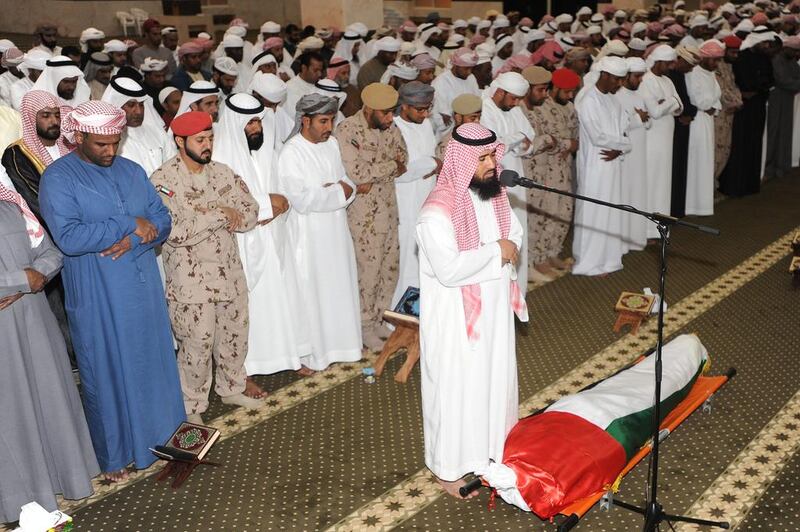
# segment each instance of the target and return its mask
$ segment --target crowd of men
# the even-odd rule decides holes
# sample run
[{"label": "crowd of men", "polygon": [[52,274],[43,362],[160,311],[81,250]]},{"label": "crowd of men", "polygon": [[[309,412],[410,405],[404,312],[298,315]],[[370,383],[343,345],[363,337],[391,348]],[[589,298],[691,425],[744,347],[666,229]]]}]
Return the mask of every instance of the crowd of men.
[{"label": "crowd of men", "polygon": [[[205,32],[180,44],[176,30],[150,18],[143,25],[143,43],[110,39],[93,27],[82,32],[79,47],[59,46],[55,26],[43,23],[36,31],[37,45],[25,52],[1,39],[0,120],[4,125],[0,196],[1,244],[0,327],[17,357],[0,387],[2,426],[14,427],[13,460],[26,475],[1,473],[0,521],[13,521],[32,494],[46,506],[55,507],[54,493],[77,499],[91,494],[89,479],[101,470],[112,482],[126,477],[128,464],[144,468],[155,460],[147,448],[163,442],[184,418],[202,424],[212,383],[223,402],[256,409],[266,394],[250,376],[293,370],[306,377],[337,362],[359,361],[364,349],[379,350],[390,332],[382,318],[410,286],[420,287],[420,271],[446,286],[476,286],[495,267],[458,258],[488,232],[501,241],[502,265],[512,285],[510,304],[522,320],[528,281],[547,282],[566,269],[577,275],[604,276],[621,269],[624,254],[642,249],[659,236],[648,220],[555,194],[518,187],[501,192],[495,171],[504,167],[550,187],[676,216],[713,214],[715,190],[734,197],[758,192],[762,179],[785,175],[797,163],[800,140],[794,135],[795,96],[800,90],[800,5],[762,0],[742,6],[708,4],[688,13],[680,0],[670,9],[580,11],[539,20],[494,12],[449,24],[432,13],[425,22],[370,29],[356,22],[343,30],[263,23],[252,43],[247,22],[235,18],[219,43]],[[454,450],[441,442],[475,441],[474,428],[442,414],[441,402],[458,402],[462,392],[435,390],[434,383],[422,387],[426,424],[426,463],[442,481],[456,481],[478,462],[496,458],[509,427],[490,423],[490,444]],[[485,202],[472,210],[440,201],[453,225],[436,222],[439,179],[468,189]],[[462,289],[465,316],[438,324],[444,329],[466,325],[464,349],[477,343],[475,293]],[[511,420],[517,409],[510,399],[495,407],[475,405],[474,415]],[[474,184],[452,162],[464,155],[481,158]],[[491,146],[498,165],[486,163],[470,146]],[[69,374],[71,357],[81,374],[82,404]],[[50,434],[59,439],[54,460],[50,443],[31,445]],[[571,253],[563,249],[573,228]]]}]

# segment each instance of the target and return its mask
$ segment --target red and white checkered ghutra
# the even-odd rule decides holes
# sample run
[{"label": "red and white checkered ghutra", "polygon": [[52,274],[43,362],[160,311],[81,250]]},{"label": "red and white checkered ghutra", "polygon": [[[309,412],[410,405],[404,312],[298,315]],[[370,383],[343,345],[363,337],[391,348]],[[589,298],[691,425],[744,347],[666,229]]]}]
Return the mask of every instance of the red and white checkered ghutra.
[{"label": "red and white checkered ghutra", "polygon": [[[448,143],[441,171],[438,177],[436,186],[423,205],[423,209],[432,208],[441,211],[451,219],[459,251],[477,250],[480,245],[480,236],[476,213],[469,194],[469,187],[479,163],[479,155],[495,149],[498,175],[503,170],[499,163],[505,152],[505,145],[496,141],[479,145],[469,145],[454,139]],[[479,339],[478,321],[482,310],[480,284],[461,286],[468,340],[473,343]],[[508,239],[511,223],[511,209],[505,188],[503,187],[500,194],[491,199],[502,239]],[[527,307],[516,280],[510,280],[510,301],[512,309],[521,321],[528,321]],[[460,125],[456,132],[462,138],[479,141],[493,136],[492,132],[478,123]]]}]

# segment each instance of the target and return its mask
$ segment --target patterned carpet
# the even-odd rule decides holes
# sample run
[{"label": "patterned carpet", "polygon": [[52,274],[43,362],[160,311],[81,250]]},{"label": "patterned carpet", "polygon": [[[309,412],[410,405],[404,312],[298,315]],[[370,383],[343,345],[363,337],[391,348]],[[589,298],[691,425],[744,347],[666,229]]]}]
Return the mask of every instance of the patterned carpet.
[{"label": "patterned carpet", "polygon": [[[182,489],[174,491],[151,475],[156,469],[140,473],[122,487],[97,484],[98,494],[88,501],[66,501],[64,509],[74,516],[77,530],[105,531],[206,530],[391,530],[553,530],[553,526],[500,502],[494,511],[487,511],[488,492],[468,502],[442,496],[423,468],[418,368],[405,385],[390,378],[402,363],[402,357],[392,360],[376,384],[366,384],[360,370],[374,359],[372,355],[362,363],[342,365],[310,379],[298,379],[292,372],[258,379],[272,394],[270,402],[257,412],[229,408],[215,398],[207,419],[226,433],[208,457],[225,465],[198,469]],[[714,398],[712,413],[695,413],[663,446],[660,497],[670,512],[730,516],[740,530],[800,530],[800,505],[796,500],[800,462],[795,453],[800,437],[800,401],[795,401],[800,375],[796,359],[800,351],[796,306],[800,292],[792,289],[788,272],[788,238],[800,223],[796,200],[800,195],[800,179],[790,178],[767,183],[761,195],[718,203],[716,215],[700,221],[723,230],[719,239],[680,228],[673,233],[666,299],[669,305],[668,333],[696,332],[710,351],[714,373],[735,365],[740,374]],[[657,254],[651,249],[625,256],[625,269],[604,279],[565,276],[528,294],[533,323],[520,327],[518,338],[520,397],[523,413],[608,374],[653,345],[655,320],[649,320],[635,336],[613,334],[613,304],[620,291],[657,287]],[[581,531],[634,530],[641,526],[639,518],[617,508],[609,513],[593,509],[576,529]],[[626,478],[618,497],[639,504],[645,491],[646,469],[641,466]]]}]

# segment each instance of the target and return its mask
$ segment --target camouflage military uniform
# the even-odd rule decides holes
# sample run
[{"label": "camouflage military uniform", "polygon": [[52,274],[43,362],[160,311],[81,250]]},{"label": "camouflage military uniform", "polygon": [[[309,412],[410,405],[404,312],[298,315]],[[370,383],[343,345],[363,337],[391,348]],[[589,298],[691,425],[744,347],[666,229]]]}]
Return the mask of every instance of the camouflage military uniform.
[{"label": "camouflage military uniform", "polygon": [[[571,141],[578,139],[578,125],[576,112],[571,102],[562,106],[549,97],[539,106],[525,111],[536,133],[534,144],[534,157],[524,160],[527,166],[526,171],[535,180],[547,186],[572,192],[573,188],[572,153],[564,157],[564,152],[570,149]],[[529,189],[527,193],[530,213],[528,217],[529,266],[542,263],[550,258],[557,257],[561,251],[572,220],[574,203],[571,198],[539,190]],[[546,142],[547,136],[554,137],[557,147],[546,151],[542,151],[542,143]]]},{"label": "camouflage military uniform", "polygon": [[399,257],[398,232],[398,214],[396,201],[394,179],[400,175],[396,160],[407,163],[406,147],[399,130],[394,123],[385,132],[369,127],[363,112],[358,112],[338,125],[336,134],[347,175],[356,184],[373,183],[369,193],[358,195],[348,209],[348,221],[355,245],[359,283],[363,333],[366,343],[376,335],[382,336],[382,313],[389,307],[398,277]]},{"label": "camouflage military uniform", "polygon": [[435,154],[436,158],[443,162],[444,157],[446,150],[447,145],[452,139],[452,130],[442,137],[442,138],[437,146]]},{"label": "camouflage military uniform", "polygon": [[247,231],[256,226],[258,205],[242,180],[226,165],[210,162],[199,174],[190,173],[178,155],[153,173],[151,180],[171,214],[173,222],[172,231],[163,248],[167,299],[174,334],[179,346],[178,361],[185,406],[187,414],[199,414],[207,409],[212,377],[212,356],[216,365],[215,391],[222,397],[243,393],[245,386],[246,373],[244,369],[248,337],[248,293],[235,235],[226,231],[227,219],[219,207],[230,207],[242,214],[242,222],[237,231]]},{"label": "camouflage military uniform", "polygon": [[714,117],[715,129],[715,177],[719,177],[727,163],[730,153],[732,138],[732,127],[735,110],[743,104],[741,93],[735,82],[732,66],[728,63],[721,61],[716,72],[716,77],[721,90],[720,101],[723,109]]}]

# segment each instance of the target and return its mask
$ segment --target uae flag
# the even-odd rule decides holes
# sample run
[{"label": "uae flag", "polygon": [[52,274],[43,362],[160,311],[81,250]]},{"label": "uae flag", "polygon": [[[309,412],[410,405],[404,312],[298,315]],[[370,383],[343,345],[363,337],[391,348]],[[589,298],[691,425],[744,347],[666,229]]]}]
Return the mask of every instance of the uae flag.
[{"label": "uae flag", "polygon": [[[655,355],[581,392],[561,399],[539,414],[520,420],[510,432],[505,444],[503,464],[492,464],[486,471],[480,472],[505,500],[546,519],[554,516],[571,503],[612,485],[628,461],[651,438],[654,402],[654,371]],[[663,373],[660,416],[662,420],[686,397],[695,381],[703,372],[707,363],[707,351],[695,335],[681,335],[663,347]]]}]

